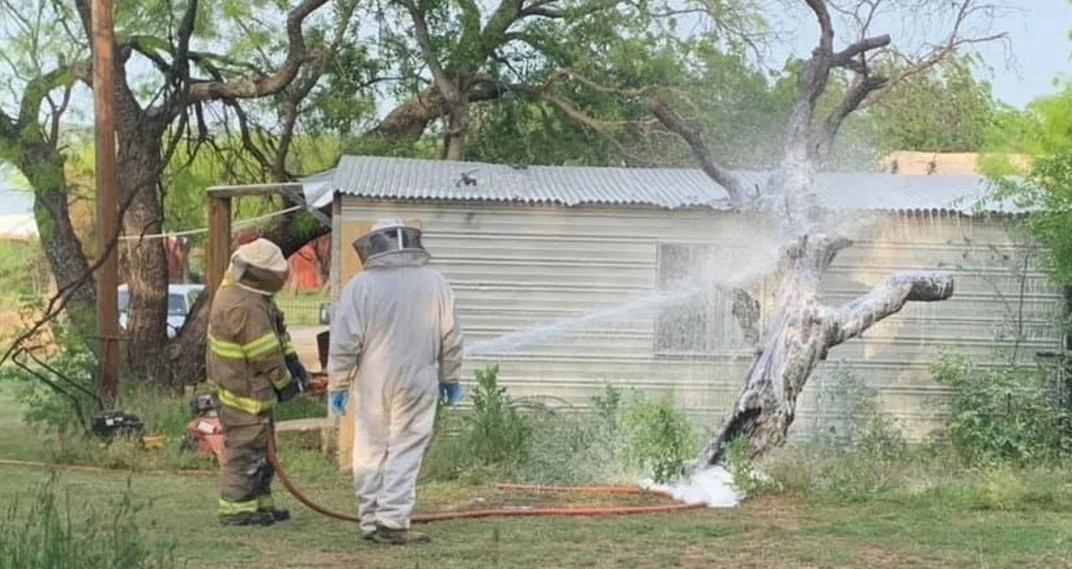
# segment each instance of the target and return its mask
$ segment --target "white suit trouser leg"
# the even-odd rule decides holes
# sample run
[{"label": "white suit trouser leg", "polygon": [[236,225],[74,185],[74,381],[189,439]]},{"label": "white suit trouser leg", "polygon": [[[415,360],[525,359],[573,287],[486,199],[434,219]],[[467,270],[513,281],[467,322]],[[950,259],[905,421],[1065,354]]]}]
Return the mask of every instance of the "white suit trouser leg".
[{"label": "white suit trouser leg", "polygon": [[353,473],[361,530],[365,532],[373,531],[377,524],[393,529],[410,529],[409,520],[415,504],[417,479],[425,450],[432,435],[438,391],[434,383],[429,387],[420,388],[413,386],[395,388],[392,393],[370,394],[358,387],[353,454]]}]

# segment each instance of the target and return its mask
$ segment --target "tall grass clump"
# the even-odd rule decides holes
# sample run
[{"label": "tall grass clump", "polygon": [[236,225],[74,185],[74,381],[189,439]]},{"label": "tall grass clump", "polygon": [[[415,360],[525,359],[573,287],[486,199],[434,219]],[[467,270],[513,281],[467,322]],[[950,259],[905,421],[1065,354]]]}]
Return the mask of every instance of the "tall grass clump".
[{"label": "tall grass clump", "polygon": [[528,459],[518,471],[519,481],[536,484],[578,485],[622,482],[626,480],[620,460],[625,446],[621,421],[623,392],[608,384],[603,392],[591,398],[590,408],[585,410],[563,411],[543,415],[534,430]]},{"label": "tall grass clump", "polygon": [[464,413],[441,405],[437,407],[435,434],[424,463],[423,477],[434,480],[449,480],[468,479],[475,482],[508,475],[528,458],[533,428],[532,419],[524,414],[516,403],[499,383],[499,370],[498,365],[475,371],[476,385],[470,396],[472,400],[471,409]]},{"label": "tall grass clump", "polygon": [[1021,510],[1030,508],[1058,511],[1072,506],[1072,476],[1067,468],[1068,418],[1051,380],[1040,370],[1014,366],[981,369],[963,357],[943,353],[930,368],[937,382],[950,388],[950,397],[941,403],[948,412],[945,425],[932,440],[912,445],[906,442],[896,422],[881,411],[875,392],[853,375],[840,370],[817,379],[819,419],[810,429],[812,435],[778,450],[762,460],[760,466],[775,482],[764,489],[837,502],[888,500],[930,507],[936,504],[963,510]]},{"label": "tall grass clump", "polygon": [[637,470],[657,483],[665,483],[683,475],[690,460],[695,458],[699,444],[696,432],[687,413],[675,406],[672,395],[668,393],[657,399],[636,398],[623,410],[622,423],[624,428],[625,444],[623,459],[626,466]]},{"label": "tall grass clump", "polygon": [[141,532],[138,518],[141,508],[133,503],[130,486],[110,503],[106,511],[82,513],[73,510],[68,496],[58,489],[58,477],[54,476],[28,493],[29,498],[17,498],[7,505],[4,518],[0,525],[0,567],[24,569],[173,569],[181,566],[174,556],[175,544],[151,544]]},{"label": "tall grass clump", "polygon": [[816,420],[810,427],[810,435],[763,459],[758,466],[772,480],[762,487],[803,495],[822,495],[850,502],[865,500],[884,493],[898,484],[897,479],[909,458],[909,449],[900,428],[894,420],[882,411],[877,399],[877,393],[857,377],[843,369],[835,369],[830,373],[817,379]]},{"label": "tall grass clump", "polygon": [[499,382],[499,367],[493,366],[476,372],[476,385],[471,395],[472,403],[469,409],[438,408],[434,438],[424,461],[422,476],[425,480],[459,480],[479,483],[506,478],[525,483],[567,485],[638,482],[643,477],[662,483],[680,475],[697,450],[698,440],[688,416],[675,406],[670,395],[657,399],[648,399],[634,392],[628,399],[623,391],[609,385],[582,409],[565,406],[558,408],[536,405],[509,396]]}]

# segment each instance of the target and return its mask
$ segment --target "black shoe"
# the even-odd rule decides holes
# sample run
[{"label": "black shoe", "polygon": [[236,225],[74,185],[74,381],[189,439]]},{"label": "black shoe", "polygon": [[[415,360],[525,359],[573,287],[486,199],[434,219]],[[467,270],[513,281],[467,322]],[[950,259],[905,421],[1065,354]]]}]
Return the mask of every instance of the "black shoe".
[{"label": "black shoe", "polygon": [[266,514],[271,516],[275,522],[280,522],[285,521],[290,519],[290,515],[289,511],[285,508],[274,508],[271,510],[265,510],[259,511],[259,513]]},{"label": "black shoe", "polygon": [[219,515],[219,521],[221,525],[228,526],[257,526],[264,527],[272,525],[276,521],[272,513],[268,512],[249,513],[224,515]]},{"label": "black shoe", "polygon": [[371,534],[370,539],[377,543],[391,545],[425,544],[431,541],[430,537],[423,533],[410,530],[398,530],[387,528],[383,526],[378,526],[375,532]]}]

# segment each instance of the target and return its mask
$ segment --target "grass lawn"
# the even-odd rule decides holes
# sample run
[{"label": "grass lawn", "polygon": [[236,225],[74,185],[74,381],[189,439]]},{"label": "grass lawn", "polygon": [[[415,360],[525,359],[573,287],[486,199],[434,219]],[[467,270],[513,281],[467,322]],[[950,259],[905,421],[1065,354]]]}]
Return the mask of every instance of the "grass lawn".
[{"label": "grass lawn", "polygon": [[[422,527],[435,539],[431,545],[390,549],[361,542],[352,525],[325,518],[299,505],[278,482],[274,488],[281,502],[292,509],[293,520],[265,529],[220,528],[215,521],[216,481],[214,476],[63,471],[59,480],[75,510],[90,508],[101,512],[130,483],[136,501],[146,506],[139,514],[143,533],[150,541],[174,541],[177,555],[194,568],[445,568],[760,567],[911,567],[1072,568],[1072,513],[1057,504],[1034,503],[1015,511],[981,510],[968,501],[937,500],[927,495],[878,498],[850,504],[827,500],[762,495],[737,509],[611,518],[530,518],[442,522]],[[341,512],[354,509],[348,477],[332,471],[323,458],[312,452],[288,451],[284,458],[291,464],[295,479],[318,501]],[[549,498],[503,496],[491,487],[485,487],[435,483],[419,488],[419,511],[481,508],[505,502],[516,505],[546,503]],[[36,436],[17,420],[17,407],[0,395],[0,458],[34,460],[43,458]],[[32,488],[50,477],[46,469],[0,465],[0,504],[27,499]],[[23,524],[9,516],[1,524]]]}]

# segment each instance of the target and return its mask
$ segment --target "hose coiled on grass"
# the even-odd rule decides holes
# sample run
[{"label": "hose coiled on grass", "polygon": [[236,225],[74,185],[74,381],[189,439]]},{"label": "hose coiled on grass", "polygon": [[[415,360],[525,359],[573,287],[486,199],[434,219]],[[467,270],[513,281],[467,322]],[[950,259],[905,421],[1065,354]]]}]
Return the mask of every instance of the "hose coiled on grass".
[{"label": "hose coiled on grass", "polygon": [[[504,508],[423,514],[411,517],[411,524],[424,524],[442,521],[496,517],[576,516],[583,517],[674,512],[700,509],[706,506],[701,502],[638,506],[573,507],[514,509]],[[629,486],[599,486],[579,487],[539,486],[503,483],[496,485],[500,491],[520,491],[562,493],[577,493],[609,495],[651,495],[673,501],[673,496],[666,492]],[[356,516],[330,510],[314,502],[299,489],[283,468],[276,450],[275,436],[269,437],[268,460],[282,483],[297,500],[314,511],[331,518],[356,523],[360,521]]]}]

